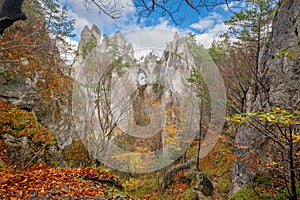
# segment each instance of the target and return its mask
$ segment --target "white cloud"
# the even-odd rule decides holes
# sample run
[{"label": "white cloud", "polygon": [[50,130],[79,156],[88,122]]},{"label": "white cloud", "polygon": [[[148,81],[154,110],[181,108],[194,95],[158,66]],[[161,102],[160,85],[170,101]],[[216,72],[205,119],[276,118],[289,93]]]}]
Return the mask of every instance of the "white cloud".
[{"label": "white cloud", "polygon": [[204,47],[208,48],[210,47],[213,40],[218,38],[217,37],[221,34],[224,33],[228,28],[228,26],[223,23],[224,19],[223,18],[220,14],[216,13],[211,13],[211,14],[204,18],[200,18],[198,22],[191,25],[191,28],[193,28],[202,32],[201,34],[196,34],[196,40],[200,43],[204,45]]},{"label": "white cloud", "polygon": [[220,7],[225,11],[235,10],[233,11],[237,10],[240,10],[240,8],[244,7],[245,3],[246,2],[240,1],[242,2],[238,1],[233,1],[235,2],[231,2],[227,4],[220,5],[219,7]]},{"label": "white cloud", "polygon": [[118,24],[122,24],[130,18],[134,18],[133,17],[135,10],[135,9],[132,4],[132,0],[118,0],[116,1],[116,5],[123,7],[123,15],[125,16],[117,20],[114,20],[109,17],[103,13],[99,13],[99,11],[96,7],[92,5],[87,10],[83,3],[83,0],[78,1],[70,0],[60,0],[60,4],[63,5],[68,5],[69,10],[70,9],[69,13],[71,18],[76,19],[75,28],[75,32],[77,36],[80,36],[80,34],[83,29],[86,25],[90,27],[93,25],[91,24],[96,24],[100,29],[101,30],[105,29],[109,31],[111,31],[115,29]]},{"label": "white cloud", "polygon": [[202,31],[203,31],[210,28],[214,25],[214,20],[210,19],[204,19],[202,20],[197,23],[192,24],[191,27],[192,28]]},{"label": "white cloud", "polygon": [[223,21],[223,17],[219,14],[214,12],[204,18],[199,18],[199,21],[196,23],[191,24],[190,27],[192,28],[200,31],[204,31],[210,29],[217,23],[222,23]]},{"label": "white cloud", "polygon": [[201,44],[203,44],[204,47],[209,48],[214,39],[217,39],[220,34],[225,32],[228,28],[226,25],[222,24],[217,24],[209,31],[202,34],[199,34],[195,36],[197,41]]},{"label": "white cloud", "polygon": [[196,34],[196,40],[206,47],[209,47],[214,38],[215,38],[221,33],[228,29],[223,23],[223,17],[219,14],[213,13],[203,18],[199,18],[198,22],[191,25],[190,27],[183,30],[169,25],[167,21],[162,18],[158,19],[159,24],[153,27],[145,27],[141,20],[137,25],[137,20],[134,15],[135,9],[132,5],[132,0],[117,0],[117,2],[124,6],[124,17],[117,20],[113,20],[104,14],[99,14],[98,10],[94,7],[87,11],[83,4],[83,0],[78,1],[70,0],[60,0],[60,3],[70,5],[70,17],[76,19],[75,32],[77,36],[77,40],[79,40],[80,34],[83,29],[86,25],[90,27],[94,24],[98,26],[102,33],[105,33],[109,35],[113,34],[119,29],[129,44],[131,42],[136,53],[141,55],[152,50],[156,50],[160,55],[167,43],[172,41],[175,33],[177,32],[181,35],[185,35],[189,32],[203,32],[200,34]]},{"label": "white cloud", "polygon": [[138,58],[152,51],[156,52],[159,56],[161,55],[166,46],[169,42],[173,41],[175,33],[177,32],[181,35],[187,32],[183,31],[185,30],[180,30],[172,26],[168,25],[167,21],[162,21],[162,23],[161,23],[156,26],[152,27],[143,27],[145,28],[138,27],[131,30],[122,32],[127,42],[132,44],[135,51],[135,55],[137,59]]}]

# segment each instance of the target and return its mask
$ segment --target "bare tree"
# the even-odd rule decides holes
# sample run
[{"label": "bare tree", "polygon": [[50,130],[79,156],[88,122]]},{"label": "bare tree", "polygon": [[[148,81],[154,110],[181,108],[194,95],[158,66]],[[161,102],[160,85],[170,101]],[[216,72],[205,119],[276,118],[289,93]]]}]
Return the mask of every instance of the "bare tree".
[{"label": "bare tree", "polygon": [[[162,1],[152,0],[131,0],[132,4],[136,9],[136,15],[143,18],[146,18],[153,14],[157,14],[167,18],[170,18],[173,23],[176,24],[182,23],[185,18],[191,9],[193,11],[200,15],[201,9],[205,8],[209,10],[218,6],[223,5],[227,6],[229,10],[231,10],[229,4],[232,2],[240,2],[244,0],[202,0],[198,1],[192,0],[184,0],[174,1],[166,0]],[[107,15],[113,19],[121,18],[123,13],[124,8],[118,1],[114,0],[84,0],[84,6],[88,9],[92,6],[96,6],[99,10],[101,12]]]},{"label": "bare tree", "polygon": [[91,6],[96,6],[99,11],[99,13],[103,13],[113,19],[117,19],[121,17],[122,17],[124,7],[121,5],[115,0],[84,0],[83,2],[86,9],[89,10]]},{"label": "bare tree", "polygon": [[[199,14],[200,14],[202,8],[211,9],[217,6],[226,5],[230,11],[229,3],[234,2],[240,2],[245,0],[199,0],[201,1],[188,0],[172,1],[166,0],[162,1],[152,0],[132,0],[132,5],[136,8],[137,16],[144,17],[148,17],[155,13],[165,17],[171,18],[174,24],[178,24],[182,22],[184,18],[188,15],[189,10],[186,8],[189,8]],[[3,31],[10,26],[17,20],[25,20],[27,17],[21,10],[24,0],[2,0],[0,3],[0,35],[2,35]],[[94,6],[98,9],[100,13],[103,13],[113,19],[117,19],[123,17],[124,7],[119,1],[115,0],[83,0],[83,3],[86,9],[89,10]]]},{"label": "bare tree", "polygon": [[[122,133],[117,133],[119,128],[118,125],[126,118],[126,114],[130,108],[130,102],[126,101],[126,99],[122,98],[120,99],[120,103],[116,105],[112,102],[112,98],[114,98],[113,94],[112,78],[112,74],[115,69],[114,63],[105,70],[105,71],[99,79],[96,87],[95,106],[95,110],[93,114],[97,115],[97,120],[100,130],[101,134],[96,138],[94,138],[97,144],[95,146],[98,148],[96,154],[101,153],[105,155],[109,145],[122,137],[123,130]],[[97,165],[100,165],[98,158],[101,155],[97,155],[96,158]]]},{"label": "bare tree", "polygon": [[[142,17],[146,17],[146,18],[155,13],[160,15],[164,17],[170,18],[174,24],[178,24],[182,22],[188,14],[189,11],[188,8],[200,15],[201,9],[205,8],[209,10],[216,7],[216,6],[225,5],[230,9],[229,4],[229,3],[234,2],[239,2],[244,0],[202,0],[198,1],[192,0],[183,0],[175,1],[165,0],[161,1],[153,0],[134,0],[132,1],[137,11],[137,15],[141,16]],[[183,14],[178,14],[181,13]]]}]

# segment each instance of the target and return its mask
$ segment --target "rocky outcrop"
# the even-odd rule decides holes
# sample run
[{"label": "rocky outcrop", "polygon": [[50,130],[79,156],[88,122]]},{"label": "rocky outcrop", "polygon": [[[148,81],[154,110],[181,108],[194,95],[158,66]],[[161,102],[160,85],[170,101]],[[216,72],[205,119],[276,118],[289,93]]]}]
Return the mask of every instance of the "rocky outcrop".
[{"label": "rocky outcrop", "polygon": [[[280,5],[273,21],[273,30],[269,46],[264,51],[260,59],[258,79],[260,81],[258,85],[258,90],[252,90],[248,97],[248,112],[252,112],[260,110],[266,111],[271,106],[275,106],[289,110],[300,110],[300,25],[300,1],[294,0],[285,0]],[[240,128],[236,138],[236,144],[242,146],[248,146],[250,149],[259,150],[267,156],[268,152],[271,150],[268,139],[248,124],[246,124]],[[239,158],[248,159],[252,159],[248,149],[236,149],[236,152],[238,159],[235,164],[233,175],[233,180],[231,189],[231,193],[234,193],[243,188],[247,187],[250,183],[254,174],[249,169],[249,165]],[[284,48],[284,53],[281,53]]]},{"label": "rocky outcrop", "polygon": [[[42,81],[45,85],[45,77],[41,75],[43,71],[35,73],[33,77],[29,77],[9,72],[12,66],[7,64],[0,67],[0,97],[6,101],[10,102],[22,109],[33,112],[41,123],[48,128],[55,134],[58,139],[58,144],[62,149],[69,141],[69,133],[71,121],[71,117],[70,112],[71,108],[69,102],[68,95],[69,97],[69,88],[67,87],[59,94],[52,93],[51,99],[44,100],[41,90],[42,89],[38,86]],[[57,78],[64,82],[66,77],[59,74],[57,74]],[[53,110],[60,109],[59,114]]]},{"label": "rocky outcrop", "polygon": [[[214,192],[214,188],[212,183],[204,172],[200,171],[196,171],[195,174],[196,174],[197,184],[195,188],[198,191],[202,193],[205,197],[210,196],[212,196]],[[200,197],[201,195],[200,193],[199,195],[199,199],[204,199]]]},{"label": "rocky outcrop", "polygon": [[[120,32],[115,33],[111,38],[105,35],[101,36],[95,25],[90,30],[88,26],[84,28],[73,67],[75,71],[74,76],[76,80],[73,95],[73,111],[75,122],[75,130],[94,158],[99,159],[110,167],[123,171],[130,171],[141,172],[152,167],[144,162],[139,166],[130,164],[131,156],[126,150],[138,151],[142,148],[150,154],[143,154],[148,162],[154,158],[162,157],[166,155],[173,155],[162,165],[168,165],[178,158],[189,145],[183,142],[178,142],[179,147],[175,150],[171,145],[162,147],[168,134],[163,128],[169,124],[165,115],[168,111],[174,123],[178,123],[180,132],[176,137],[193,138],[197,132],[199,112],[195,99],[186,79],[190,77],[191,71],[194,66],[193,56],[186,37],[179,38],[177,33],[168,45],[160,59],[151,52],[141,61],[136,61],[131,43],[127,44]],[[190,124],[180,122],[180,118],[186,118]],[[128,159],[119,159],[120,155],[128,156]],[[97,42],[102,37],[101,43]],[[117,146],[113,141],[117,141]]]},{"label": "rocky outcrop", "polygon": [[[55,41],[49,35],[49,31],[44,27],[37,31],[33,25],[43,24],[41,16],[38,14],[31,16],[31,20],[20,24],[15,27],[11,27],[10,31],[0,38],[1,47],[0,58],[0,98],[8,102],[12,103],[20,108],[34,113],[40,122],[49,129],[57,137],[59,147],[63,148],[69,141],[70,136],[69,132],[71,123],[71,104],[70,104],[72,81],[69,75],[69,68],[61,58]],[[33,13],[40,13],[38,3],[31,2],[30,5],[26,4],[26,9]]]},{"label": "rocky outcrop", "polygon": [[8,102],[12,102],[22,108],[26,110],[32,110],[38,100],[41,99],[41,95],[37,90],[37,86],[35,81],[29,78],[23,77],[25,76],[11,75],[7,74],[6,68],[1,66],[0,67],[0,85],[1,83],[0,92],[0,97],[7,100]]}]

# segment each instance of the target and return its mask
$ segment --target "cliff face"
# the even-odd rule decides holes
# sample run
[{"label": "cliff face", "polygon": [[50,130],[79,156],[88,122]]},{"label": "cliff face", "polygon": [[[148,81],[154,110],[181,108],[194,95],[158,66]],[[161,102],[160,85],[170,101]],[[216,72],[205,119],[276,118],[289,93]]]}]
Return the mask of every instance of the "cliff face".
[{"label": "cliff face", "polygon": [[[2,51],[0,69],[0,98],[17,106],[22,109],[32,112],[37,116],[38,121],[48,128],[58,139],[58,144],[62,149],[71,137],[69,133],[71,122],[71,112],[70,95],[72,84],[72,78],[64,71],[67,67],[60,58],[56,47],[49,52],[48,47],[35,52],[34,47],[33,49],[27,48],[26,50],[21,47],[12,50],[11,52],[7,51]],[[44,42],[51,44],[51,39],[46,32],[44,36],[40,36],[43,40],[42,44],[36,44],[37,45],[45,45]],[[17,48],[19,45],[30,46],[34,44],[27,43],[28,41],[19,38],[21,44],[16,44]],[[9,35],[5,37],[8,45],[14,45],[10,41]],[[9,56],[16,60],[11,63]]]},{"label": "cliff face", "polygon": [[[135,61],[133,47],[126,43],[120,31],[110,38],[105,35],[101,37],[100,31],[94,24],[91,29],[84,27],[73,67],[75,71],[74,76],[76,80],[73,95],[73,111],[75,122],[74,130],[78,132],[78,136],[84,143],[94,157],[111,167],[123,171],[145,172],[155,170],[169,164],[178,158],[189,145],[183,142],[177,144],[176,140],[181,137],[180,142],[194,137],[198,129],[199,112],[197,108],[198,104],[187,80],[191,75],[192,68],[195,66],[191,50],[187,38],[180,38],[176,33],[173,41],[168,44],[160,59],[151,52],[141,61]],[[152,166],[156,169],[151,169],[150,160],[161,158],[167,155],[172,155],[159,164],[164,166]],[[146,162],[135,154],[136,158],[131,158],[130,151],[141,151],[142,148]],[[164,145],[168,141],[172,141],[175,143]],[[142,163],[132,163],[134,159]],[[174,133],[170,135],[171,127]],[[189,123],[183,121],[188,118]],[[175,137],[170,139],[166,137]]]},{"label": "cliff face", "polygon": [[[49,31],[45,26],[44,16],[40,9],[40,5],[38,1],[31,1],[24,4],[29,20],[17,22],[3,33],[0,39],[0,105],[1,109],[0,120],[0,142],[7,147],[7,151],[12,160],[27,167],[38,160],[42,160],[47,162],[48,156],[56,157],[55,161],[62,161],[59,163],[63,167],[62,156],[57,150],[57,146],[63,148],[70,143],[72,138],[70,133],[71,121],[71,105],[72,79],[69,75],[69,68],[61,58],[55,40],[49,36]],[[52,164],[58,164],[54,162]]]},{"label": "cliff face", "polygon": [[[248,96],[248,100],[247,104],[248,108],[248,112],[252,112],[260,110],[266,111],[271,106],[275,106],[289,110],[300,110],[300,23],[300,1],[294,0],[287,0],[282,2],[277,11],[273,23],[273,30],[269,46],[262,52],[259,69],[258,80],[260,80],[259,88],[250,92]],[[251,149],[258,149],[262,152],[265,152],[263,156],[267,157],[271,149],[268,139],[248,124],[246,124],[240,128],[236,140],[236,144],[242,146],[247,146]],[[251,158],[248,150],[236,149],[236,152],[238,159],[235,165],[233,176],[233,181],[231,191],[233,193],[249,185],[254,174],[250,172],[249,165],[241,160],[240,158],[252,159]],[[286,49],[284,54],[279,53],[284,49]]]}]

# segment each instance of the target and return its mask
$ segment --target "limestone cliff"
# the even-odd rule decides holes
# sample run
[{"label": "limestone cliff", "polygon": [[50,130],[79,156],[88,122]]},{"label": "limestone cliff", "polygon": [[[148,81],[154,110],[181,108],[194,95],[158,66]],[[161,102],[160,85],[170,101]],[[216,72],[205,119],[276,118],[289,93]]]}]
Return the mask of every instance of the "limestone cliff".
[{"label": "limestone cliff", "polygon": [[[300,23],[300,1],[296,0],[285,0],[280,4],[273,21],[273,30],[269,46],[265,48],[260,59],[258,79],[259,81],[258,88],[253,89],[248,95],[247,105],[248,107],[248,112],[252,112],[260,110],[266,111],[271,106],[275,106],[289,110],[300,110]],[[236,138],[236,144],[242,146],[247,146],[251,149],[259,150],[264,153],[266,158],[271,148],[268,139],[248,124],[246,124],[240,128]],[[231,189],[231,193],[234,193],[239,190],[246,187],[250,184],[254,174],[250,172],[248,164],[242,161],[241,158],[247,159],[251,159],[248,149],[236,149],[236,153],[239,158],[235,164],[233,176],[233,181]],[[283,49],[287,49],[284,55],[279,52]],[[292,56],[287,56],[288,54]]]},{"label": "limestone cliff", "polygon": [[51,133],[56,136],[59,148],[64,148],[71,140],[70,128],[71,126],[71,103],[72,79],[69,75],[70,68],[62,59],[58,48],[56,44],[57,40],[49,36],[49,27],[45,25],[44,14],[41,10],[41,5],[39,1],[27,1],[23,4],[29,20],[22,21],[17,23],[6,31],[0,39],[1,48],[0,49],[0,98],[17,106],[21,109],[34,113],[37,118],[37,121],[49,129]]},{"label": "limestone cliff", "polygon": [[[164,160],[164,166],[176,160],[189,145],[183,142],[178,142],[178,148],[174,148],[174,144],[166,145],[166,135],[170,134],[166,132],[168,124],[177,124],[180,132],[177,136],[183,140],[189,138],[194,137],[198,129],[199,110],[197,110],[197,103],[194,99],[195,95],[186,79],[190,77],[192,68],[196,66],[186,37],[179,38],[176,33],[173,40],[168,44],[161,58],[157,58],[152,52],[147,55],[143,61],[137,62],[134,56],[134,52],[131,44],[127,44],[120,32],[115,33],[111,38],[105,35],[101,37],[100,31],[94,24],[91,29],[84,27],[73,67],[76,81],[73,94],[73,113],[75,121],[74,131],[78,132],[78,136],[85,144],[94,157],[111,167],[123,171],[144,172],[152,166],[148,162],[156,157],[171,156]],[[143,154],[147,161],[133,165],[132,160],[137,158],[130,158],[128,151],[138,151],[142,149],[149,154]],[[189,124],[183,121],[188,118]]]}]

